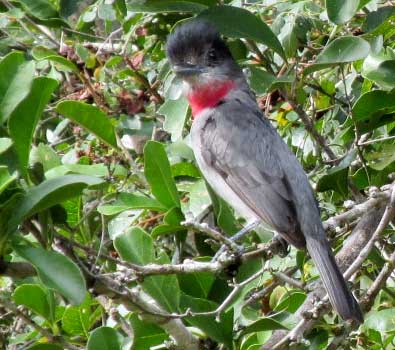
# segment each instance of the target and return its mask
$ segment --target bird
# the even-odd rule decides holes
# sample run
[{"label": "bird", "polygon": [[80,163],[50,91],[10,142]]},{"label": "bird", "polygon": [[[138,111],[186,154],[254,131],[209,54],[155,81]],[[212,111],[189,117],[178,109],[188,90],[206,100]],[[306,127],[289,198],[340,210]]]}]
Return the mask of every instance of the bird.
[{"label": "bird", "polygon": [[192,110],[191,144],[197,164],[207,182],[219,196],[232,206],[234,210],[249,222],[258,220],[270,226],[283,238],[298,249],[307,249],[316,266],[333,308],[345,320],[352,320],[362,324],[363,315],[357,301],[347,286],[343,276],[336,263],[321,220],[319,207],[312,188],[304,170],[295,156],[260,109],[256,101],[256,97],[250,88],[242,70],[233,57],[229,48],[214,24],[206,20],[196,18],[180,25],[167,37],[166,52],[172,70],[183,82],[183,90]]}]

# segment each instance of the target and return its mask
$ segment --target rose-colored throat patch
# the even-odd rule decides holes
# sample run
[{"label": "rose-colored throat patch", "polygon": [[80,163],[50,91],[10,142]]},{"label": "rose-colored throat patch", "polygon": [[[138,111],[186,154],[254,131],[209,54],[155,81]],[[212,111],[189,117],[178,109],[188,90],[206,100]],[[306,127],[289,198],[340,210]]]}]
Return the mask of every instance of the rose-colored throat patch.
[{"label": "rose-colored throat patch", "polygon": [[193,118],[196,118],[201,112],[207,108],[211,108],[215,106],[233,89],[235,85],[234,81],[228,80],[219,82],[218,81],[200,86],[192,91],[187,97],[192,110]]}]

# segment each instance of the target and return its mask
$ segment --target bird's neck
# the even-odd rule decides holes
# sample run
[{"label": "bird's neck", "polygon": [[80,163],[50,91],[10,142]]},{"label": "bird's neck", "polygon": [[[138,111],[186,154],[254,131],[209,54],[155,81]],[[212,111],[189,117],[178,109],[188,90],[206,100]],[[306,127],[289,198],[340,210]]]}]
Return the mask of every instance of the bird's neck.
[{"label": "bird's neck", "polygon": [[196,117],[207,108],[211,108],[217,105],[237,84],[232,80],[226,80],[224,81],[216,81],[212,82],[192,88],[187,95],[188,100],[192,110],[192,114],[193,118],[197,118]]}]

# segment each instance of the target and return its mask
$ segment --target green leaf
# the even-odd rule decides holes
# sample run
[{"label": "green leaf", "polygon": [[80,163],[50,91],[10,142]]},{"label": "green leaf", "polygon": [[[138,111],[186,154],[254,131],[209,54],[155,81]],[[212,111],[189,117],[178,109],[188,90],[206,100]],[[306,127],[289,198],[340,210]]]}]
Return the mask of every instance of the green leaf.
[{"label": "green leaf", "polygon": [[222,34],[228,37],[239,38],[244,38],[254,40],[267,46],[285,59],[285,54],[280,42],[269,26],[258,17],[249,11],[242,8],[230,6],[213,6],[199,14],[198,18],[203,18],[212,22]]},{"label": "green leaf", "polygon": [[[358,129],[361,133],[365,133],[385,124],[392,122],[395,118],[395,92],[388,92],[380,90],[373,90],[362,95],[355,103],[352,108],[352,113]],[[350,120],[348,124],[351,125],[352,121]]]},{"label": "green leaf", "polygon": [[158,225],[152,230],[151,235],[154,239],[160,235],[169,234],[174,234],[181,231],[186,231],[185,227],[180,224],[185,218],[179,207],[174,207],[167,212],[164,218],[164,224]]},{"label": "green leaf", "polygon": [[118,148],[116,139],[115,130],[108,116],[102,111],[98,107],[77,101],[64,101],[59,103],[56,107],[57,112],[65,116],[88,130],[94,134],[104,142],[116,149]]},{"label": "green leaf", "polygon": [[116,201],[111,204],[102,205],[97,208],[99,212],[105,215],[114,215],[127,210],[142,209],[152,210],[157,211],[163,211],[166,209],[161,203],[154,199],[149,197],[138,195],[131,193],[120,193]]},{"label": "green leaf", "polygon": [[15,108],[9,117],[9,121],[8,126],[11,138],[13,139],[15,152],[18,158],[21,173],[27,178],[27,167],[29,158],[29,154],[32,143],[33,135],[38,122],[45,107],[51,98],[51,96],[58,84],[56,80],[45,77],[38,77],[33,80],[30,92],[26,98]]},{"label": "green leaf", "polygon": [[[70,173],[86,175],[100,177],[107,177],[110,175],[108,167],[104,164],[93,164],[89,165],[81,164],[66,164],[58,166],[52,168],[45,173],[45,177],[48,179],[66,175]],[[127,171],[124,167],[120,166],[115,166],[114,171],[110,174],[113,176],[127,176]]]},{"label": "green leaf", "polygon": [[237,225],[237,221],[232,210],[226,202],[220,197],[209,187],[208,188],[209,194],[212,202],[217,224],[223,231],[230,235],[232,235],[239,231],[240,228]]},{"label": "green leaf", "polygon": [[[216,321],[214,316],[197,316],[185,318],[189,324],[200,329],[210,337],[217,341],[217,342],[225,344],[230,349],[232,349],[233,319],[233,309],[230,310],[222,314],[220,321]],[[181,308],[184,309],[190,308],[194,312],[206,312],[215,310],[218,306],[217,304],[211,301],[203,299],[195,298],[185,294],[182,294],[181,299]]]},{"label": "green leaf", "polygon": [[98,11],[98,17],[104,20],[108,21],[112,21],[116,20],[116,13],[111,4],[102,3],[100,4],[99,2]]},{"label": "green leaf", "polygon": [[2,77],[0,80],[0,116],[1,122],[5,122],[13,111],[18,105],[29,93],[33,81],[35,69],[35,65],[33,61],[25,62],[24,55],[18,52],[13,52],[3,58],[0,64],[0,76]]},{"label": "green leaf", "polygon": [[287,327],[286,327],[279,322],[274,319],[268,317],[264,317],[252,323],[242,330],[241,335],[245,335],[251,333],[262,331],[274,330],[281,329],[287,329]]},{"label": "green leaf", "polygon": [[[41,164],[44,172],[50,171],[50,169],[58,167],[62,164],[60,157],[50,145],[42,143],[40,143],[37,147],[33,147],[30,153],[29,158],[29,165],[33,165],[37,163]],[[63,173],[58,176],[64,175]]]},{"label": "green leaf", "polygon": [[65,71],[69,72],[73,72],[77,74],[79,74],[79,70],[76,64],[73,62],[64,57],[59,55],[55,52],[45,47],[41,46],[38,46],[33,48],[32,53],[33,57],[37,60],[48,60],[55,63],[59,69]]},{"label": "green leaf", "polygon": [[199,272],[195,273],[187,274],[182,274],[178,275],[178,279],[180,286],[181,290],[185,293],[193,297],[198,298],[204,298],[202,299],[208,298],[208,296],[215,279],[215,277],[212,273],[206,272]]},{"label": "green leaf", "polygon": [[202,11],[208,7],[205,5],[191,1],[173,0],[146,0],[144,1],[133,1],[128,3],[128,10],[136,12],[152,12],[156,13],[165,12],[177,12],[198,13]]},{"label": "green leaf", "polygon": [[[373,31],[384,23],[389,19],[394,16],[395,16],[395,7],[393,6],[385,6],[378,8],[377,11],[373,11],[368,13],[366,17],[366,19],[361,29],[365,32],[371,32]],[[389,25],[393,26],[393,23]]]},{"label": "green leaf", "polygon": [[103,183],[103,180],[93,177],[81,175],[66,175],[64,176],[44,181],[39,185],[28,190],[25,195],[21,198],[20,203],[14,211],[10,219],[8,233],[12,232],[22,220],[36,213],[49,208],[54,205],[81,194],[82,190],[89,186],[99,185],[99,184]]},{"label": "green leaf", "polygon": [[340,37],[331,42],[317,57],[315,63],[309,66],[304,70],[304,74],[306,75],[316,71],[337,65],[344,63],[352,62],[363,59],[369,54],[370,50],[370,46],[368,42],[361,38],[357,37],[346,36],[344,37]]},{"label": "green leaf", "polygon": [[178,140],[182,137],[182,133],[186,119],[188,110],[188,102],[182,95],[179,99],[175,100],[168,99],[163,105],[159,108],[158,113],[165,116],[165,121],[163,126],[164,130],[171,134],[171,140],[174,142]]},{"label": "green leaf", "polygon": [[185,189],[186,192],[189,192],[189,205],[187,208],[188,211],[192,213],[194,217],[198,217],[208,206],[212,204],[206,185],[205,180],[201,179],[196,181],[186,188]]},{"label": "green leaf", "polygon": [[188,176],[186,177],[201,178],[201,174],[199,170],[193,163],[181,162],[179,163],[173,164],[171,167],[172,176],[175,177],[181,176],[183,177]]},{"label": "green leaf", "polygon": [[393,78],[392,78],[395,74],[395,58],[393,54],[380,54],[376,55],[371,53],[364,61],[361,72],[362,76],[377,83],[381,88],[389,90],[393,89],[395,86],[395,82]]},{"label": "green leaf", "polygon": [[60,0],[59,6],[60,10],[60,16],[64,18],[66,18],[70,16],[78,10],[78,7],[82,0]]},{"label": "green leaf", "polygon": [[152,237],[143,230],[138,227],[133,227],[126,232],[120,235],[115,238],[114,243],[115,247],[123,259],[132,263],[140,265],[145,265],[153,262],[155,259]]},{"label": "green leaf", "polygon": [[15,249],[18,254],[33,265],[36,269],[40,278],[44,285],[57,291],[72,303],[79,304],[84,300],[86,293],[85,279],[76,264],[67,257],[59,253],[52,251],[47,251],[41,248],[38,248],[26,246],[14,246]]},{"label": "green leaf", "polygon": [[0,140],[0,154],[6,151],[10,148],[12,144],[12,140],[10,138],[6,137],[1,137]]},{"label": "green leaf", "polygon": [[50,1],[46,0],[17,0],[25,6],[23,6],[27,11],[28,13],[38,18],[42,19],[46,19],[58,17],[58,14],[56,10],[52,5]]},{"label": "green leaf", "polygon": [[279,312],[279,311],[283,311],[285,310],[292,313],[295,313],[298,308],[302,305],[306,298],[306,294],[302,292],[295,290],[294,291],[290,291],[283,296],[280,301],[276,306],[274,311]]},{"label": "green leaf", "polygon": [[[168,257],[163,253],[155,260],[155,256],[152,237],[138,227],[134,227],[129,230],[117,236],[114,241],[114,245],[123,260],[140,265],[146,265],[150,263],[157,263],[159,264],[170,263]],[[141,284],[144,291],[152,297],[168,311],[178,311],[179,295],[180,293],[177,279],[174,275],[162,276],[155,276],[145,277],[143,282]]]},{"label": "green leaf", "polygon": [[18,305],[23,305],[34,311],[37,314],[43,317],[48,320],[51,319],[51,309],[47,298],[47,294],[41,286],[37,284],[22,284],[16,288],[13,294],[13,298],[14,302]]},{"label": "green leaf", "polygon": [[58,345],[53,343],[39,343],[25,349],[28,350],[64,350],[63,346]]},{"label": "green leaf", "polygon": [[[0,107],[1,107],[9,89],[11,88],[8,99],[12,96],[17,92],[16,88],[10,86],[19,69],[25,64],[25,60],[24,53],[20,52],[14,51],[5,56],[0,62],[0,76],[2,77],[0,80]],[[26,77],[27,81],[25,82],[27,86],[25,90],[21,90],[23,96],[19,98],[19,101],[23,99],[26,95],[30,87],[31,82],[33,79],[33,71],[30,77],[30,84],[29,81],[29,77]],[[16,82],[13,86],[17,86]]]},{"label": "green leaf", "polygon": [[249,83],[252,89],[259,95],[265,94],[273,90],[283,86],[292,84],[295,79],[294,77],[288,75],[288,76],[275,77],[275,76],[261,69],[257,68],[251,65],[249,68],[250,73],[248,77]]},{"label": "green leaf", "polygon": [[95,329],[90,335],[87,345],[87,350],[122,350],[122,339],[119,333],[114,329],[110,327],[103,326]]},{"label": "green leaf", "polygon": [[144,350],[150,350],[164,342],[164,340],[168,339],[168,336],[161,328],[154,324],[141,320],[135,312],[129,318],[131,326],[132,326],[134,335],[133,340],[133,349]]},{"label": "green leaf", "polygon": [[369,167],[375,170],[380,171],[384,170],[384,169],[392,163],[395,162],[395,145],[393,144],[383,144],[380,150],[376,152],[370,152],[366,154],[366,158],[369,162]]},{"label": "green leaf", "polygon": [[82,336],[87,337],[87,333],[89,329],[89,313],[82,313],[78,306],[68,306],[65,310],[62,317],[62,329],[67,333],[74,336]]},{"label": "green leaf", "polygon": [[151,187],[151,190],[154,196],[167,208],[180,207],[180,202],[178,192],[173,178],[171,172],[170,166],[164,147],[161,143],[153,141],[148,141],[144,148],[144,160],[145,168],[144,170],[146,178]]},{"label": "green leaf", "polygon": [[348,192],[348,169],[351,163],[356,157],[356,149],[347,155],[337,166],[331,168],[327,173],[327,174],[320,178],[317,184],[317,191],[321,192],[329,190],[334,190],[343,196],[347,196]]},{"label": "green leaf", "polygon": [[346,0],[348,1],[340,0],[326,0],[326,6],[328,17],[333,23],[338,24],[342,24],[350,20],[355,14],[358,9],[359,4],[360,0]]},{"label": "green leaf", "polygon": [[15,173],[11,175],[9,174],[9,170],[7,166],[4,166],[0,165],[0,194],[13,182],[17,179],[17,177],[16,173]]},{"label": "green leaf", "polygon": [[377,311],[373,311],[369,312],[365,319],[363,327],[366,328],[373,329],[382,333],[391,331],[395,331],[395,308],[390,308]]}]

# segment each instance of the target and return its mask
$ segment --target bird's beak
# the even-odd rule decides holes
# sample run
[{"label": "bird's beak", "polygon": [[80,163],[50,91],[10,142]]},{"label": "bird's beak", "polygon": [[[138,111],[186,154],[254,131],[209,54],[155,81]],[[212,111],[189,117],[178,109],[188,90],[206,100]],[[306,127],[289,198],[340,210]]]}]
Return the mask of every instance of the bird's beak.
[{"label": "bird's beak", "polygon": [[188,64],[189,63],[186,63],[182,64],[173,66],[173,70],[178,77],[183,78],[190,78],[198,75],[204,72],[204,68],[198,65]]}]

